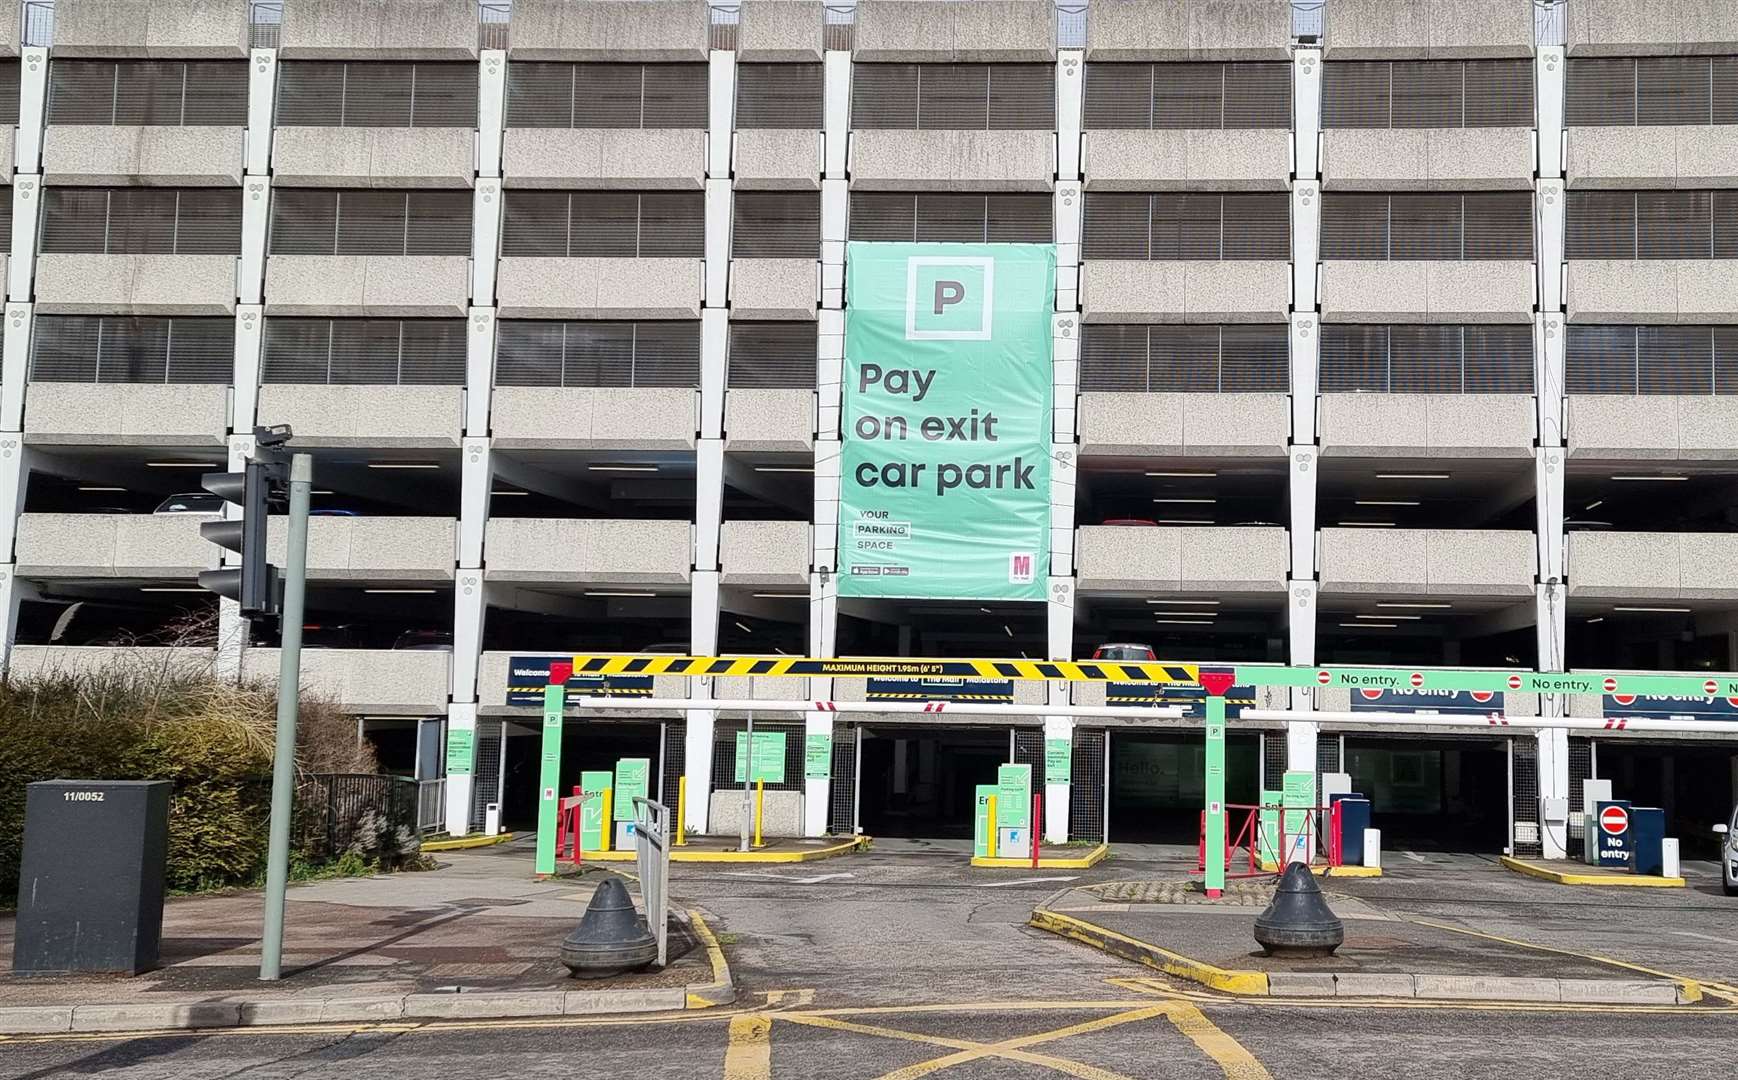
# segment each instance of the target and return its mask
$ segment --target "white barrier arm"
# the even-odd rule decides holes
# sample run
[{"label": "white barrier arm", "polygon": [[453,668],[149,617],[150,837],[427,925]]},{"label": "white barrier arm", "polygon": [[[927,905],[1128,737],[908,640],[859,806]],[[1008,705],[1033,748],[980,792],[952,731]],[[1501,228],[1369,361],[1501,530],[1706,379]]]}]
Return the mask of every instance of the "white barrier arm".
[{"label": "white barrier arm", "polygon": [[[1187,719],[1181,706],[1156,707],[1060,706],[1041,704],[960,703],[944,701],[861,702],[857,701],[771,701],[756,699],[717,699],[707,703],[714,711],[751,710],[757,713],[796,713],[823,712],[888,714],[1024,716],[1043,715],[1110,717],[1129,719]],[[593,696],[568,698],[568,704],[590,709],[629,710],[682,710],[694,706],[688,699],[639,699]]]}]

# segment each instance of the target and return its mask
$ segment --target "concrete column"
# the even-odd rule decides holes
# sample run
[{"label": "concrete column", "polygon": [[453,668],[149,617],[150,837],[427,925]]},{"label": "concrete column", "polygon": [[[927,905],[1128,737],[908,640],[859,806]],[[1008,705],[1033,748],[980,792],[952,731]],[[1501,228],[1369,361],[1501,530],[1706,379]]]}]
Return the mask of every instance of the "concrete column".
[{"label": "concrete column", "polygon": [[[1286,605],[1289,636],[1288,660],[1293,665],[1310,665],[1316,663],[1317,588],[1313,582],[1293,580]],[[1318,725],[1305,719],[1287,723],[1287,768],[1315,770]],[[1306,714],[1314,710],[1313,690],[1308,688],[1294,688],[1291,693],[1291,710]],[[1275,785],[1278,778],[1269,777],[1269,785]]]},{"label": "concrete column", "polygon": [[[1319,252],[1321,181],[1320,155],[1322,56],[1320,48],[1300,48],[1293,51],[1292,304],[1290,334],[1291,441],[1289,449],[1290,520],[1289,585],[1286,614],[1289,662],[1295,665],[1316,664],[1317,610],[1316,560],[1317,418],[1319,379]],[[1318,725],[1305,719],[1287,723],[1287,764],[1290,769],[1315,769]],[[1300,687],[1291,691],[1291,709],[1301,713],[1314,711],[1313,691]],[[1278,787],[1279,777],[1268,777],[1267,786]]]},{"label": "concrete column", "polygon": [[12,233],[7,276],[7,298],[17,302],[28,302],[32,296],[33,271],[37,237],[39,229],[37,212],[40,200],[41,179],[39,174],[20,174],[13,177],[12,198]]},{"label": "concrete column", "polygon": [[[719,572],[714,569],[694,571],[691,582],[691,655],[712,656],[717,651],[719,608],[718,604]],[[690,697],[709,701],[711,697],[710,678],[693,678],[690,684],[706,683],[704,693],[697,693],[691,684]]]},{"label": "concrete column", "polygon": [[[445,827],[450,836],[459,837],[467,834],[470,822],[470,810],[473,798],[473,772],[469,769],[463,772],[452,772],[450,756],[442,755],[446,762]],[[469,740],[474,769],[477,732],[477,709],[475,703],[454,702],[448,706],[447,721],[447,737],[449,746],[457,740]]]},{"label": "concrete column", "polygon": [[722,506],[723,440],[716,438],[699,440],[696,450],[696,470],[697,492],[693,561],[695,570],[718,571]]},{"label": "concrete column", "polygon": [[4,675],[9,667],[12,648],[15,642],[17,622],[21,600],[36,598],[36,592],[31,583],[17,579],[13,562],[0,563],[0,675]]},{"label": "concrete column", "polygon": [[231,392],[230,434],[251,434],[257,422],[257,405],[263,359],[264,316],[262,303],[240,304],[237,309]]},{"label": "concrete column", "polygon": [[33,324],[33,303],[11,303],[6,306],[6,318],[0,343],[0,388],[0,431],[17,433],[22,431],[22,418],[28,374]]},{"label": "concrete column", "polygon": [[0,433],[0,563],[13,562],[17,525],[27,494],[31,470],[32,451],[24,444],[20,432]]},{"label": "concrete column", "polygon": [[1318,48],[1298,48],[1293,51],[1293,89],[1294,175],[1298,180],[1317,179],[1321,176],[1319,154],[1322,51]]},{"label": "concrete column", "polygon": [[476,704],[478,691],[478,667],[486,616],[487,596],[482,569],[461,568],[456,571],[454,590],[454,644],[450,674],[452,699],[459,703]]},{"label": "concrete column", "polygon": [[1050,537],[1051,553],[1050,574],[1071,579],[1074,573],[1075,523],[1075,496],[1077,481],[1077,460],[1074,442],[1066,441],[1052,443],[1052,470],[1050,490]]},{"label": "concrete column", "polygon": [[1318,440],[1317,430],[1319,374],[1319,319],[1314,311],[1293,312],[1290,329],[1291,349],[1289,384],[1291,404],[1291,436],[1293,449],[1314,447]]},{"label": "concrete column", "polygon": [[705,439],[723,438],[724,397],[726,382],[728,329],[728,310],[722,306],[703,308],[701,321],[702,337],[700,401],[700,438]]},{"label": "concrete column", "polygon": [[500,178],[505,114],[507,53],[502,50],[483,50],[480,54],[478,137],[476,147],[476,168],[479,178]]},{"label": "concrete column", "polygon": [[45,47],[31,47],[20,50],[19,114],[15,145],[15,164],[19,173],[34,174],[40,172],[40,158],[48,88],[49,50]]},{"label": "concrete column", "polygon": [[[1564,727],[1537,730],[1538,750],[1538,789],[1540,801],[1540,829],[1543,857],[1547,859],[1561,859],[1567,857],[1567,820],[1559,827],[1548,822],[1543,812],[1545,800],[1554,799],[1568,800],[1571,794],[1568,760],[1568,731]],[[1579,807],[1570,807],[1570,812],[1579,812]]]},{"label": "concrete column", "polygon": [[[831,760],[829,755],[828,774],[824,777],[805,777],[803,827],[803,835],[810,837],[819,837],[827,834],[830,812],[831,778]],[[830,742],[834,728],[834,714],[822,712],[809,712],[804,714],[805,737],[825,736]]]}]

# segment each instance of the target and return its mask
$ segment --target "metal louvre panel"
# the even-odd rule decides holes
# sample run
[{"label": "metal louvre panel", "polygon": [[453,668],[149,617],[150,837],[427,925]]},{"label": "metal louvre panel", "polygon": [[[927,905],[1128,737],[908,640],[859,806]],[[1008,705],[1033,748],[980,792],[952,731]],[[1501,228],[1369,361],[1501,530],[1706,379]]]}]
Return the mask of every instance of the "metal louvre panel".
[{"label": "metal louvre panel", "polygon": [[1085,259],[1148,259],[1150,254],[1151,197],[1144,194],[1130,194],[1089,191],[1084,195],[1082,233],[1082,254]]},{"label": "metal louvre panel", "polygon": [[[102,189],[45,187],[41,191],[43,219],[39,247],[43,254],[74,253],[103,253],[106,248],[108,190]],[[10,207],[11,199],[0,200]]]},{"label": "metal louvre panel", "polygon": [[1292,73],[1290,64],[1267,62],[1225,63],[1223,127],[1229,129],[1290,129],[1292,122]]},{"label": "metal louvre panel", "polygon": [[263,384],[323,384],[327,382],[332,328],[330,319],[272,317],[264,320],[261,377]]},{"label": "metal louvre panel", "polygon": [[116,64],[115,121],[116,125],[174,126],[182,123],[182,104],[188,76],[185,63],[150,61],[135,61]]},{"label": "metal louvre panel", "polygon": [[241,192],[239,188],[191,188],[178,191],[175,247],[176,254],[239,254],[241,237]]},{"label": "metal louvre panel", "polygon": [[1533,61],[1524,59],[1506,60],[1468,60],[1463,62],[1465,96],[1464,127],[1531,127],[1535,125],[1535,94]]},{"label": "metal louvre panel", "polygon": [[393,191],[349,190],[332,193],[336,203],[337,224],[336,255],[404,255],[406,238],[406,193]]},{"label": "metal louvre panel", "polygon": [[1055,128],[1055,64],[1019,64],[988,64],[988,110],[987,125],[990,130],[1031,130],[1050,131]]},{"label": "metal louvre panel", "polygon": [[1565,342],[1565,391],[1570,394],[1634,394],[1637,384],[1636,326],[1587,326],[1569,325]]},{"label": "metal louvre panel", "polygon": [[1084,323],[1081,328],[1079,388],[1082,392],[1145,392],[1149,389],[1147,376],[1149,329],[1147,325]]},{"label": "metal louvre panel", "polygon": [[1388,327],[1377,325],[1352,325],[1328,324],[1321,327],[1319,373],[1321,391],[1325,393],[1344,392],[1387,392],[1389,388],[1388,375]]},{"label": "metal louvre panel", "polygon": [[478,69],[474,63],[418,63],[413,66],[413,93],[410,126],[423,128],[476,128],[478,118]]},{"label": "metal louvre panel", "polygon": [[1389,327],[1389,358],[1388,389],[1390,393],[1419,393],[1458,394],[1463,392],[1461,327],[1437,325],[1394,325]]},{"label": "metal louvre panel", "polygon": [[111,189],[109,195],[106,252],[112,254],[173,254],[175,250],[176,230],[176,199],[178,192],[172,189]]},{"label": "metal louvre panel", "polygon": [[1493,259],[1532,261],[1533,257],[1533,207],[1531,194],[1526,191],[1481,194],[1467,194],[1462,197],[1463,231],[1463,249],[1461,257],[1468,260]]},{"label": "metal louvre panel", "polygon": [[1636,215],[1637,259],[1704,259],[1712,256],[1712,223],[1709,193],[1704,191],[1635,192]]},{"label": "metal louvre panel", "polygon": [[[649,192],[639,196],[639,233],[638,256],[643,257],[682,257],[701,258],[704,254],[705,209],[703,192]],[[816,245],[818,249],[818,196],[816,196]]]},{"label": "metal louvre panel", "polygon": [[639,196],[630,192],[577,192],[570,196],[569,223],[569,253],[576,257],[603,258],[636,258],[639,248]]},{"label": "metal louvre panel", "polygon": [[505,126],[524,128],[571,128],[575,126],[573,108],[574,99],[575,65],[566,63],[521,61],[515,60],[507,65],[507,93]]},{"label": "metal louvre panel", "polygon": [[70,316],[39,316],[35,319],[31,340],[30,380],[44,382],[75,382],[90,383],[98,380],[97,358],[102,317]]},{"label": "metal louvre panel", "polygon": [[1712,224],[1712,254],[1714,258],[1738,258],[1738,193],[1726,191],[1710,192]]},{"label": "metal louvre panel", "polygon": [[1105,823],[1106,768],[1107,736],[1104,729],[1076,728],[1073,733],[1071,752],[1068,840],[1073,841],[1103,842]]},{"label": "metal louvre panel", "polygon": [[341,120],[342,126],[355,127],[405,128],[410,126],[415,65],[407,62],[352,62],[345,65],[343,85],[343,107]]},{"label": "metal louvre panel", "polygon": [[668,322],[641,322],[634,324],[634,349],[633,386],[699,389],[701,339],[699,322]]},{"label": "metal louvre panel", "polygon": [[10,250],[13,217],[12,202],[11,198],[0,198],[0,249]]},{"label": "metal louvre panel", "polygon": [[1707,57],[1684,57],[1668,56],[1643,58],[1636,61],[1636,124],[1641,125],[1701,125],[1711,121],[1711,60]]},{"label": "metal louvre panel", "polygon": [[831,777],[829,807],[829,832],[835,835],[851,835],[855,827],[856,815],[856,757],[859,732],[857,728],[840,724],[835,726],[832,744]]},{"label": "metal louvre panel", "polygon": [[1462,258],[1462,196],[1455,194],[1409,194],[1390,196],[1390,235],[1389,258],[1396,260],[1457,260]]},{"label": "metal louvre panel", "polygon": [[771,322],[734,323],[729,327],[727,382],[728,388],[784,388],[809,390],[815,387],[818,338],[817,326],[813,321],[785,323]]},{"label": "metal louvre panel", "polygon": [[1713,392],[1712,334],[1708,327],[1675,326],[1642,326],[1637,328],[1637,390],[1639,394],[1708,395]]},{"label": "metal louvre panel", "polygon": [[1592,58],[1572,57],[1567,60],[1566,81],[1565,121],[1568,126],[1629,126],[1636,124],[1636,72],[1634,58]]},{"label": "metal louvre panel", "polygon": [[574,322],[564,324],[562,385],[584,387],[635,387],[635,325],[630,322]]},{"label": "metal louvre panel", "polygon": [[1738,394],[1738,327],[1713,327],[1711,333],[1713,353],[1714,393],[1722,395]]},{"label": "metal louvre panel", "polygon": [[[709,69],[706,63],[665,63],[644,65],[641,120],[638,126],[650,129],[703,129],[708,126],[709,100]],[[584,113],[584,100],[576,97],[576,112]]]},{"label": "metal louvre panel", "polygon": [[1161,193],[1151,195],[1151,258],[1155,260],[1218,260],[1221,256],[1222,224],[1222,200],[1219,195],[1187,193],[1178,194]]},{"label": "metal louvre panel", "polygon": [[1324,63],[1321,109],[1323,128],[1386,128],[1390,126],[1390,67],[1386,61],[1336,61]]},{"label": "metal louvre panel", "polygon": [[341,62],[291,61],[279,64],[277,74],[276,125],[281,126],[342,126],[345,95],[345,64]]},{"label": "metal louvre panel", "polygon": [[907,194],[867,192],[851,192],[849,199],[848,240],[910,242],[915,241],[915,196]]},{"label": "metal louvre panel", "polygon": [[1230,194],[1222,196],[1222,258],[1229,260],[1287,260],[1290,256],[1290,198],[1282,193]]},{"label": "metal louvre panel", "polygon": [[1391,126],[1396,129],[1437,128],[1457,128],[1464,125],[1464,69],[1458,61],[1434,61],[1412,62],[1403,61],[1391,63]]},{"label": "metal louvre panel", "polygon": [[1320,255],[1323,260],[1382,260],[1388,258],[1388,197],[1384,195],[1329,192],[1322,195]]},{"label": "metal louvre panel", "polygon": [[736,68],[735,125],[737,129],[821,129],[823,125],[823,65],[812,63],[740,63]]},{"label": "metal louvre panel", "polygon": [[993,194],[984,197],[986,222],[985,227],[985,241],[992,243],[1051,243],[1054,237],[1053,214],[1053,200],[1049,195]]},{"label": "metal louvre panel", "polygon": [[1463,327],[1463,393],[1493,393],[1532,394],[1534,390],[1533,340],[1532,327],[1524,325],[1468,325]]},{"label": "metal louvre panel", "polygon": [[1187,325],[1151,325],[1149,333],[1148,389],[1152,392],[1216,392],[1219,388],[1219,326]]},{"label": "metal louvre panel", "polygon": [[1261,392],[1284,393],[1289,391],[1289,327],[1283,324],[1258,325],[1225,325],[1220,328],[1220,367],[1219,390],[1223,392]]},{"label": "metal louvre panel", "polygon": [[235,344],[235,325],[232,319],[224,318],[178,317],[169,320],[168,344],[169,348],[166,381],[173,384],[229,384],[234,378]]},{"label": "metal louvre panel", "polygon": [[925,64],[918,68],[918,107],[917,128],[930,130],[984,130],[988,128],[989,66],[982,64]]},{"label": "metal louvre panel", "polygon": [[1224,126],[1224,65],[1217,63],[1161,63],[1153,65],[1153,127],[1157,129],[1217,129]]},{"label": "metal louvre panel", "polygon": [[1732,56],[1712,57],[1711,83],[1712,87],[1712,124],[1738,124],[1738,57]]},{"label": "metal louvre panel", "polygon": [[[53,125],[108,125],[114,123],[117,63],[112,61],[56,60],[49,65],[48,82],[47,123]],[[18,113],[17,101],[16,60],[6,64],[14,74],[13,87],[13,108],[7,115],[15,118]]]},{"label": "metal louvre panel", "polygon": [[1637,250],[1634,194],[1627,192],[1588,191],[1570,190],[1566,194],[1566,225],[1565,256],[1569,259],[1635,259]]},{"label": "metal louvre panel", "polygon": [[464,385],[466,380],[467,331],[464,319],[420,319],[400,321],[400,360],[398,382],[403,385]]},{"label": "metal louvre panel", "polygon": [[817,192],[739,192],[734,195],[731,255],[737,258],[818,258],[820,239],[820,198]]},{"label": "metal louvre panel", "polygon": [[[15,58],[8,59],[0,58],[0,116],[18,116],[20,109],[20,61]],[[51,74],[53,69],[52,64],[50,68]]]},{"label": "metal louvre panel", "polygon": [[571,65],[571,126],[575,128],[641,128],[645,126],[643,105],[645,74],[644,65],[625,63],[582,63]]},{"label": "metal louvre panel", "polygon": [[920,194],[916,196],[916,240],[925,243],[948,242],[982,243],[986,241],[986,197],[978,195]]},{"label": "metal louvre panel", "polygon": [[502,320],[498,322],[494,377],[494,384],[498,386],[563,386],[563,347],[565,323],[516,320]]},{"label": "metal louvre panel", "polygon": [[328,380],[331,384],[360,385],[393,385],[399,383],[401,328],[397,320],[375,319],[334,319],[331,326]]},{"label": "metal louvre panel", "polygon": [[169,335],[168,319],[103,319],[99,340],[97,369],[98,381],[114,383],[167,383]]},{"label": "metal louvre panel", "polygon": [[850,120],[853,129],[914,129],[918,127],[918,64],[864,63],[853,65],[851,75],[852,97]]},{"label": "metal louvre panel", "polygon": [[271,255],[333,255],[336,250],[337,214],[337,193],[333,191],[287,188],[274,191],[271,201],[271,218],[268,248]]},{"label": "metal louvre panel", "polygon": [[1141,63],[1089,62],[1085,66],[1083,125],[1084,129],[1147,129],[1153,125],[1153,65]]},{"label": "metal louvre panel", "polygon": [[571,194],[563,192],[530,191],[522,189],[508,189],[503,192],[503,214],[501,253],[502,257],[567,257],[570,253],[568,238]]}]

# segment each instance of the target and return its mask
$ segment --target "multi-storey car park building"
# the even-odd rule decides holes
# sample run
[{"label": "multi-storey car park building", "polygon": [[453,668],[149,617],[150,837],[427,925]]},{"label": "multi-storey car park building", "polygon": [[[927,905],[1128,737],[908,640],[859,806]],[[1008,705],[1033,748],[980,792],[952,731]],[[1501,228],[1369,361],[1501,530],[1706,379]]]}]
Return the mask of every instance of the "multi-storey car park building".
[{"label": "multi-storey car park building", "polygon": [[[713,8],[696,0],[3,0],[0,15],[9,245],[0,428],[0,600],[10,672],[91,668],[208,604],[193,579],[218,558],[191,518],[150,511],[247,453],[254,425],[288,423],[317,460],[306,683],[344,702],[393,768],[445,784],[445,827],[476,828],[489,801],[520,821],[535,807],[537,710],[508,689],[538,682],[531,658],[581,651],[1080,658],[1103,642],[1142,642],[1171,660],[1734,672],[1738,654],[1738,7],[1636,0],[1097,0],[1059,8],[1047,0],[749,0]],[[1058,255],[1050,601],[1039,605],[838,600],[836,578],[845,251],[850,240],[1053,242]],[[1051,786],[1051,838],[1194,837],[1199,727],[1046,717],[1046,703],[1103,703],[1103,685],[1019,684],[1005,690],[1031,710],[1012,721],[763,712],[756,728],[832,734],[833,775],[805,779],[800,759],[767,797],[772,831],[932,835],[965,828],[972,785],[998,760],[1041,761],[1045,734],[1073,738],[1072,784]],[[1593,739],[1562,728],[1470,739],[1463,729],[1338,731],[1309,714],[1350,708],[1346,692],[1266,692],[1294,721],[1232,723],[1229,797],[1244,802],[1287,767],[1352,771],[1391,839],[1555,853],[1540,805],[1608,776],[1622,795],[1665,806],[1687,840],[1731,804],[1738,740]],[[863,699],[865,681],[658,678],[648,690],[691,703],[666,715],[591,710],[569,717],[569,771],[651,756],[667,801],[686,774],[690,828],[734,831],[733,743],[751,700]],[[165,645],[167,659],[269,678],[277,653],[225,607],[216,649]],[[1484,708],[1594,717],[1650,703],[1513,694]],[[444,775],[447,732],[474,732],[471,771]]]}]

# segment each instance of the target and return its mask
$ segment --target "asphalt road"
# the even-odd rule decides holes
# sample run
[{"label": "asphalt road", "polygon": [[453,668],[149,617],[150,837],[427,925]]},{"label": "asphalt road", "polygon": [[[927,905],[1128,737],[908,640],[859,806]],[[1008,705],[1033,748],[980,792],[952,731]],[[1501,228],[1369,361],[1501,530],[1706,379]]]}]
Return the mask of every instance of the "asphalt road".
[{"label": "asphalt road", "polygon": [[[1025,927],[1032,906],[1065,885],[1175,875],[1182,863],[1117,858],[1089,871],[970,871],[953,858],[876,855],[766,870],[677,866],[671,891],[715,914],[743,997],[733,1008],[652,1018],[501,1021],[128,1037],[43,1037],[0,1041],[0,1079],[101,1075],[179,1080],[356,1077],[365,1069],[370,1080],[509,1077],[762,1078],[952,1077],[1235,1078],[1551,1077],[1556,1078],[1729,1078],[1738,1073],[1738,1007],[1447,1007],[1415,1002],[1306,1004],[1231,1001]],[[1738,903],[1705,891],[1578,891],[1517,878],[1481,859],[1430,855],[1356,891],[1384,890],[1385,901],[1440,918],[1501,926],[1518,938],[1551,938],[1637,963],[1738,983]]]}]

